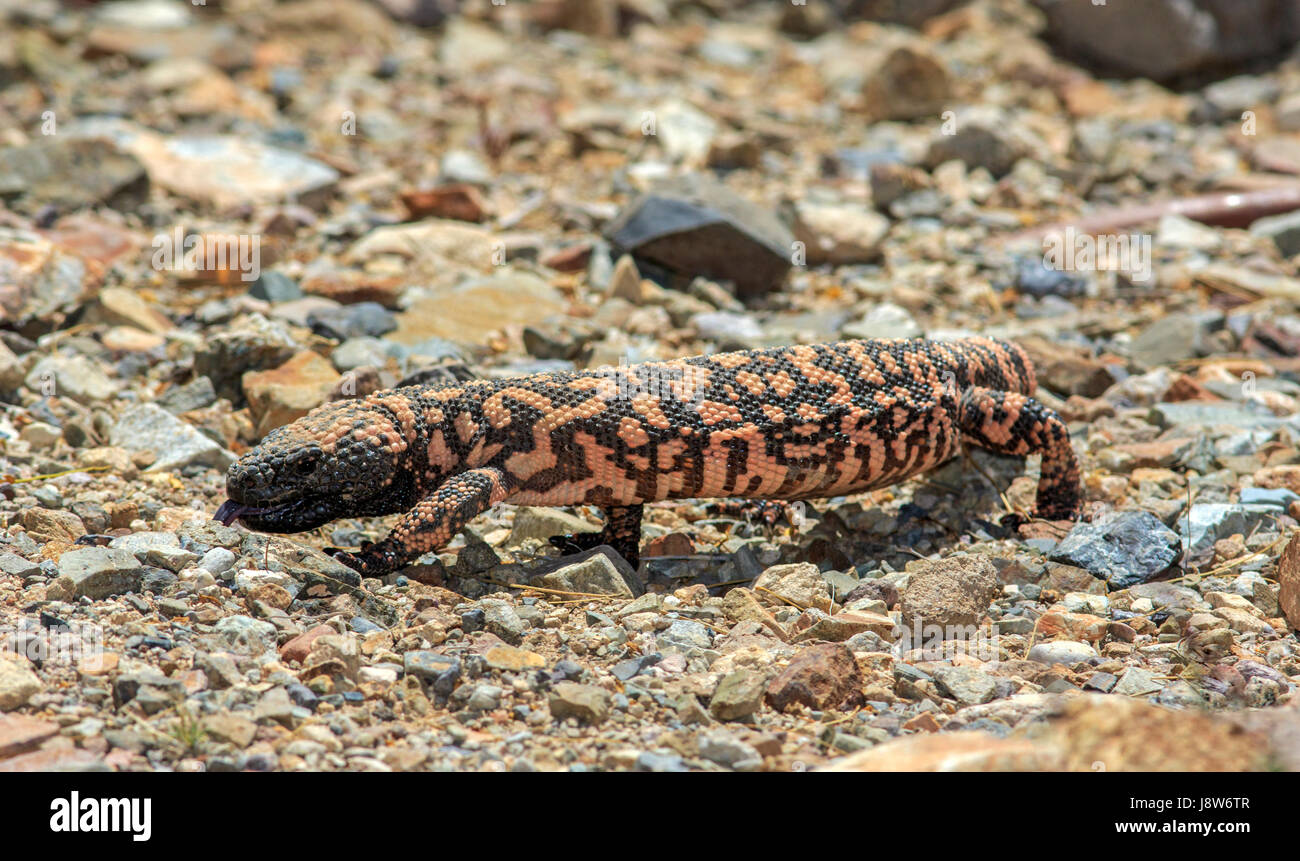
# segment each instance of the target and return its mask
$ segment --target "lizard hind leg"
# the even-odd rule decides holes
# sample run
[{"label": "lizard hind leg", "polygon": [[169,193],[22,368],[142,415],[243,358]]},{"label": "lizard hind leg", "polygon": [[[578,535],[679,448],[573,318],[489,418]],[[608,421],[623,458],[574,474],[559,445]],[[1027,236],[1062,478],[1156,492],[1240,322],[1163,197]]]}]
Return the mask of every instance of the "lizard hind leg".
[{"label": "lizard hind leg", "polygon": [[602,545],[608,545],[620,553],[634,570],[639,564],[639,547],[643,506],[636,504],[627,506],[609,506],[604,509],[606,521],[603,531],[592,533],[581,533],[552,537],[550,541],[552,545],[567,553],[581,552]]},{"label": "lizard hind leg", "polygon": [[384,539],[355,553],[335,553],[336,558],[367,576],[378,576],[405,566],[427,552],[439,549],[446,544],[473,518],[505,499],[509,491],[506,474],[496,468],[477,468],[451,476],[404,515]]},{"label": "lizard hind leg", "polygon": [[970,387],[963,392],[958,405],[957,422],[962,434],[978,446],[998,453],[1016,455],[1038,454],[1042,456],[1036,501],[1037,515],[1049,519],[1077,519],[1082,505],[1079,467],[1066,425],[1056,413],[1033,398],[1019,393],[999,391],[980,387]]}]

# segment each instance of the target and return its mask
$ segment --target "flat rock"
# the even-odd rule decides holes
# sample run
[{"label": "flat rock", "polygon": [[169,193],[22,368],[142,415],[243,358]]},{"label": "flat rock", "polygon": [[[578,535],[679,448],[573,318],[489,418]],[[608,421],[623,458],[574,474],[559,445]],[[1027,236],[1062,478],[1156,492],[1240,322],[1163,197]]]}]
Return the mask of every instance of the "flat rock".
[{"label": "flat rock", "polygon": [[1058,664],[1069,666],[1085,661],[1097,656],[1096,650],[1090,644],[1066,640],[1057,640],[1044,643],[1039,643],[1032,647],[1027,655],[1029,660],[1049,665]]},{"label": "flat rock", "polygon": [[235,652],[257,656],[274,650],[276,643],[276,629],[271,623],[242,615],[233,615],[221,619],[215,626],[215,632],[226,647]]},{"label": "flat rock", "polygon": [[379,227],[371,231],[355,243],[344,256],[343,262],[353,264],[362,263],[382,255],[391,255],[409,260],[422,270],[429,267],[445,267],[455,271],[476,271],[484,275],[491,270],[498,242],[490,230],[462,222],[445,219],[425,219],[412,223]]},{"label": "flat rock", "polygon": [[997,693],[997,681],[993,676],[972,667],[944,667],[934,672],[934,680],[940,691],[956,700],[962,705],[976,705],[989,702],[995,698]]},{"label": "flat rock", "polygon": [[1027,739],[1000,738],[990,733],[977,731],[948,734],[920,734],[892,740],[878,747],[859,752],[838,761],[823,770],[845,772],[1029,772],[1058,770],[1063,755],[1058,749]]},{"label": "flat rock", "polygon": [[27,388],[44,396],[65,396],[84,404],[94,403],[112,398],[118,393],[119,385],[107,376],[98,364],[85,356],[57,353],[43,358],[34,365],[25,380]]},{"label": "flat rock", "polygon": [[20,578],[24,578],[37,573],[40,569],[39,564],[7,551],[0,551],[0,573]]},{"label": "flat rock", "polygon": [[484,658],[489,666],[503,671],[520,672],[546,667],[546,661],[544,657],[534,652],[528,650],[506,645],[507,646],[495,646],[487,650],[484,654]]},{"label": "flat rock", "polygon": [[531,507],[521,507],[516,512],[508,543],[516,546],[526,539],[546,540],[554,536],[582,533],[599,532],[599,528],[583,518],[555,508]]},{"label": "flat rock", "polygon": [[151,333],[160,335],[171,331],[174,327],[170,319],[133,290],[121,287],[106,287],[99,292],[96,303],[87,311],[85,321],[132,327]]},{"label": "flat rock", "polygon": [[59,559],[59,576],[50,586],[46,593],[53,592],[61,596],[60,600],[69,600],[79,597],[87,597],[93,600],[101,600],[115,595],[139,590],[144,568],[133,554],[123,549],[104,547],[80,547],[64,552]]},{"label": "flat rock", "polygon": [[220,713],[203,718],[202,726],[207,735],[217,741],[229,743],[240,749],[247,747],[255,738],[257,731],[257,724],[252,720],[227,713]]},{"label": "flat rock", "polygon": [[555,289],[537,276],[519,272],[500,272],[488,277],[472,279],[455,287],[440,291],[434,296],[414,301],[408,310],[398,315],[398,328],[389,335],[389,339],[402,344],[415,345],[435,337],[469,345],[481,345],[494,333],[507,326],[539,323],[566,310],[568,304]]},{"label": "flat rock", "polygon": [[549,705],[552,717],[558,721],[572,716],[582,723],[591,724],[603,723],[609,716],[611,707],[609,692],[602,688],[570,682],[560,682],[553,687],[549,699]]},{"label": "flat rock", "polygon": [[24,715],[0,715],[0,759],[16,755],[38,746],[46,740],[58,734],[60,727],[56,722],[37,719]]},{"label": "flat rock", "polygon": [[256,421],[256,434],[262,436],[307,414],[311,409],[324,403],[341,377],[328,360],[313,351],[307,350],[296,354],[281,366],[268,370],[247,372],[243,377],[242,385],[251,411]]},{"label": "flat rock", "polygon": [[261,143],[249,137],[221,136],[165,136],[142,130],[130,129],[121,133],[118,139],[144,166],[152,182],[176,194],[218,209],[253,204],[267,204],[290,200],[310,206],[322,204],[331,196],[340,175],[333,168],[299,153]]}]

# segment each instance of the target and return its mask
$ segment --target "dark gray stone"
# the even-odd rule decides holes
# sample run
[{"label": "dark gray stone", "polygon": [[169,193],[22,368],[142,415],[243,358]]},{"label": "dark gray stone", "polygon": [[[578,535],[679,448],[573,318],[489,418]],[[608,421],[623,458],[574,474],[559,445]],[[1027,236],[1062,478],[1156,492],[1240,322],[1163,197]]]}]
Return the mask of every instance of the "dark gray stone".
[{"label": "dark gray stone", "polygon": [[1152,514],[1144,511],[1125,511],[1112,514],[1094,523],[1078,523],[1048,556],[1052,560],[1083,568],[1099,578],[1106,580],[1112,589],[1121,589],[1150,580],[1170,570],[1180,558],[1180,538]]},{"label": "dark gray stone", "polygon": [[361,302],[354,304],[312,312],[308,316],[308,323],[314,332],[325,337],[340,341],[360,337],[377,337],[397,329],[397,318],[377,302]]},{"label": "dark gray stone", "polygon": [[1090,63],[1099,70],[1164,80],[1194,72],[1245,63],[1283,52],[1300,37],[1300,3],[1295,0],[1127,0],[1099,5],[1093,0],[1034,0],[1046,15],[1046,37],[1072,56]]},{"label": "dark gray stone", "polygon": [[639,261],[691,277],[701,275],[714,280],[733,282],[740,297],[760,296],[779,286],[792,265],[794,236],[774,214],[751,203],[707,176],[692,175],[668,180],[630,204],[608,227],[605,234],[618,252],[629,252]]},{"label": "dark gray stone", "polygon": [[273,303],[290,301],[301,298],[304,294],[296,281],[284,273],[272,271],[262,273],[249,289],[249,295]]},{"label": "dark gray stone", "polygon": [[1283,257],[1290,257],[1300,254],[1300,211],[1283,214],[1259,219],[1252,224],[1250,229],[1252,234],[1271,238]]},{"label": "dark gray stone", "polygon": [[106,139],[45,137],[37,143],[0,149],[0,196],[9,208],[32,216],[47,206],[62,213],[105,202],[119,211],[131,211],[148,198],[149,179],[143,165],[132,155],[123,151]]}]

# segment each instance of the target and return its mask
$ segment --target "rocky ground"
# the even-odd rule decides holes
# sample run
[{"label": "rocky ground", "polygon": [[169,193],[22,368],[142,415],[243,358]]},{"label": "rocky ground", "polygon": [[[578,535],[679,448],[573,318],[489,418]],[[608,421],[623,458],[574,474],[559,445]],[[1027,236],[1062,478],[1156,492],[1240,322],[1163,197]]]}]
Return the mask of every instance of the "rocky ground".
[{"label": "rocky ground", "polygon": [[[1224,20],[1179,18],[1188,4],[1150,2],[1158,27],[1084,0],[754,3],[674,0],[177,2],[145,0],[63,6],[33,0],[0,13],[0,770],[316,770],[1300,769],[1300,544],[1288,549],[1300,508],[1300,59],[1290,57],[1289,0],[1242,0]],[[1001,515],[1031,506],[1037,465],[976,452],[898,488],[806,506],[772,527],[705,500],[650,506],[640,572],[606,550],[560,558],[546,537],[596,526],[595,511],[502,507],[480,518],[442,553],[384,580],[362,579],[318,549],[378,538],[388,522],[352,519],[288,538],[214,524],[226,466],[268,431],[320,403],[415,379],[505,375],[796,342],[967,333],[1015,338],[1036,357],[1043,399],[1067,417],[1084,469],[1089,521],[1003,528]],[[1051,255],[1042,227],[1078,224],[1065,257]],[[1088,257],[1090,231],[1129,243],[1116,257]]]}]

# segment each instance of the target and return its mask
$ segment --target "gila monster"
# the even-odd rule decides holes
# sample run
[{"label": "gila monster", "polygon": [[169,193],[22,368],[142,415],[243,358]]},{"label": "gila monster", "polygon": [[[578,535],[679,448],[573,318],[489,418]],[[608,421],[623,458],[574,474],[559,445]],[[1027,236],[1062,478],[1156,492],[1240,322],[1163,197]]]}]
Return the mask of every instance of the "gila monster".
[{"label": "gila monster", "polygon": [[643,504],[673,498],[734,497],[775,500],[829,497],[886,487],[952,459],[965,439],[984,449],[1011,455],[1042,454],[1036,513],[1050,519],[1076,519],[1081,503],[1079,468],[1061,417],[1031,397],[1037,387],[1032,364],[1020,346],[984,337],[952,341],[868,340],[735,352],[603,369],[407,387],[325,405],[274,431],[228,469],[226,500],[214,517],[228,525],[236,520],[255,530],[279,533],[305,531],[342,517],[405,513],[387,537],[354,553],[332,552],[366,576],[391,572],[448,543],[472,518],[500,502],[528,505],[595,504],[607,515],[603,532],[557,538],[557,546],[586,548],[608,543],[636,567]]}]

